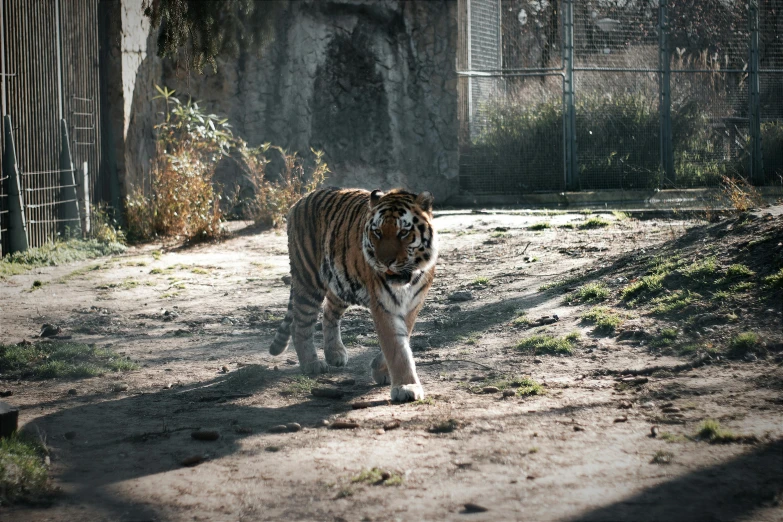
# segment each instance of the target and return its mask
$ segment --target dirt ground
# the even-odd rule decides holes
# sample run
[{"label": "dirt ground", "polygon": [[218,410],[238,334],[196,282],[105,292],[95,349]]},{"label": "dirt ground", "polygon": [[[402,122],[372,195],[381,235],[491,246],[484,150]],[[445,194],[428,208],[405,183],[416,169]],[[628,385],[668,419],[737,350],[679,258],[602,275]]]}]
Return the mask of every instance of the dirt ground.
[{"label": "dirt ground", "polygon": [[[683,217],[619,218],[601,213],[611,226],[595,229],[577,228],[594,214],[444,211],[435,218],[442,246],[435,285],[420,316],[412,342],[427,400],[408,404],[389,404],[389,388],[372,384],[368,365],[379,349],[368,312],[351,308],[342,324],[350,362],[315,384],[343,390],[342,399],[313,397],[291,350],[276,358],[266,351],[288,301],[286,235],[233,224],[234,236],[221,243],[188,247],[145,245],[114,258],[38,270],[0,281],[0,343],[33,339],[43,323],[57,323],[74,340],[110,347],[140,364],[140,370],[79,380],[0,380],[0,389],[11,389],[25,431],[40,434],[50,448],[53,485],[58,491],[50,505],[1,508],[0,519],[21,521],[272,520],[563,520],[770,521],[783,519],[783,389],[781,299],[748,297],[730,306],[733,320],[690,332],[717,351],[684,355],[651,348],[650,339],[667,326],[684,326],[688,310],[663,319],[623,306],[618,293],[633,279],[639,257],[682,251],[699,258],[716,237],[754,239],[760,231],[737,232],[733,220],[713,225]],[[603,281],[613,292],[607,303],[625,316],[615,335],[600,335],[579,316],[593,304],[567,304],[563,298],[580,283],[550,285],[576,275]],[[542,333],[560,336],[576,331],[582,334],[571,355],[532,354],[516,347],[519,340]],[[717,355],[736,331],[755,330],[771,350],[739,360]],[[527,376],[542,384],[543,394],[506,397],[483,387]],[[711,444],[695,436],[706,418],[742,436],[739,443]],[[355,480],[362,472],[377,467],[395,477],[390,486]],[[558,322],[536,327],[514,320],[524,311],[529,319],[558,315]],[[217,442],[191,439],[196,429],[219,431]],[[782,229],[783,217],[755,217],[768,230]],[[303,426],[299,432],[269,433],[272,426],[294,422]],[[617,381],[637,369],[664,367],[635,380]],[[356,421],[356,429],[338,430],[324,426],[338,420]],[[194,467],[183,466],[181,461],[194,455],[205,459]],[[717,257],[740,251],[729,241]],[[469,291],[469,301],[453,301],[456,291]],[[540,231],[527,228],[544,220],[552,225]],[[469,502],[488,511],[466,513]],[[352,404],[364,401],[371,407],[353,410]],[[780,257],[780,242],[769,251]],[[396,418],[399,428],[383,429]],[[452,431],[435,433],[438,424]],[[44,282],[31,292],[33,280]]]}]

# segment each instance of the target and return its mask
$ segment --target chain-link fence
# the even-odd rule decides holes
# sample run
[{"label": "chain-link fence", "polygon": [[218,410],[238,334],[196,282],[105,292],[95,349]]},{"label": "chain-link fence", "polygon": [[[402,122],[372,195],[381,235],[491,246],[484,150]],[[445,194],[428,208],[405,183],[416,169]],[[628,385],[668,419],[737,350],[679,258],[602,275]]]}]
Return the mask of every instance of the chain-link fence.
[{"label": "chain-link fence", "polygon": [[503,194],[572,189],[631,189],[708,187],[718,185],[724,176],[745,178],[759,184],[783,185],[783,0],[460,0],[460,52],[458,58],[459,90],[461,99],[460,184],[463,192],[477,194]]}]

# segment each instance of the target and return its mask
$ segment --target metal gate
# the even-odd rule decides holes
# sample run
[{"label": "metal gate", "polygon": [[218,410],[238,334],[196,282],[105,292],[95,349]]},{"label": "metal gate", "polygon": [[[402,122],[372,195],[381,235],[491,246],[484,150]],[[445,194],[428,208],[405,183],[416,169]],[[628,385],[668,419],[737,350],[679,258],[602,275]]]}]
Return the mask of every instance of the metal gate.
[{"label": "metal gate", "polygon": [[[101,159],[101,151],[99,87],[98,0],[0,0],[0,96],[1,116],[11,116],[30,246],[38,246],[57,237],[58,195],[61,183],[59,166],[60,144],[60,119],[67,121],[73,164],[80,174],[86,165],[89,176],[91,197],[95,195]],[[0,173],[1,179],[8,173]]]},{"label": "metal gate", "polygon": [[752,0],[743,3],[720,0],[459,0],[459,45],[458,66],[460,106],[460,184],[462,192],[476,194],[517,194],[539,191],[708,187],[718,185],[724,177],[743,177],[757,184],[783,184],[783,0]]}]

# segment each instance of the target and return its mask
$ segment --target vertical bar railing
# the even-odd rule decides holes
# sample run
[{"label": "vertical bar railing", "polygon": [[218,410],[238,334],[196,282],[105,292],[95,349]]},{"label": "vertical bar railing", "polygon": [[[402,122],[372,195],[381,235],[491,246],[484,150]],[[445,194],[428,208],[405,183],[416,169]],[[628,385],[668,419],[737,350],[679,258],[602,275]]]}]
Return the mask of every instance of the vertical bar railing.
[{"label": "vertical bar railing", "polygon": [[564,39],[563,52],[563,62],[565,70],[563,84],[564,151],[565,175],[565,187],[569,190],[577,190],[579,186],[576,146],[575,96],[574,79],[574,0],[563,0],[563,35]]},{"label": "vertical bar railing", "polygon": [[59,165],[60,173],[60,186],[58,212],[58,234],[63,238],[81,237],[81,221],[79,213],[77,191],[74,175],[74,171],[68,136],[68,130],[66,120],[60,120],[61,146]]},{"label": "vertical bar railing", "polygon": [[760,103],[759,64],[759,25],[758,0],[750,0],[748,12],[750,35],[750,45],[748,71],[749,91],[749,124],[750,146],[750,182],[756,185],[763,185],[764,177],[762,157]]},{"label": "vertical bar railing", "polygon": [[660,145],[661,177],[659,185],[660,188],[676,186],[676,175],[674,166],[671,112],[671,65],[668,34],[669,30],[668,9],[667,0],[659,0],[659,73],[659,101],[660,123]]}]

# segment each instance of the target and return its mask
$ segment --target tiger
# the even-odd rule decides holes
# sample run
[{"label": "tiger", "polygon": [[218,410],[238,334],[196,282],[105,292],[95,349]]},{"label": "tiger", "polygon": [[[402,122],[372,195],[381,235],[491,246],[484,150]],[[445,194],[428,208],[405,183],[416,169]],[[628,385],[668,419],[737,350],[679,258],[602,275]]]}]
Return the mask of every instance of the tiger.
[{"label": "tiger", "polygon": [[[433,283],[438,252],[438,240],[433,224],[433,195],[426,190],[417,194],[401,189],[388,191],[338,188],[330,187],[310,192],[293,205],[286,218],[291,275],[291,286],[287,312],[269,349],[270,354],[278,355],[285,351],[292,337],[302,374],[316,375],[347,364],[347,352],[341,337],[340,326],[341,318],[350,305],[356,305],[370,310],[382,351],[371,362],[371,375],[378,384],[391,384],[391,400],[401,402],[424,399],[424,392],[418,376],[410,345],[410,338],[418,314]],[[322,326],[325,360],[320,360],[314,346],[313,335],[322,302],[323,306]]]}]

